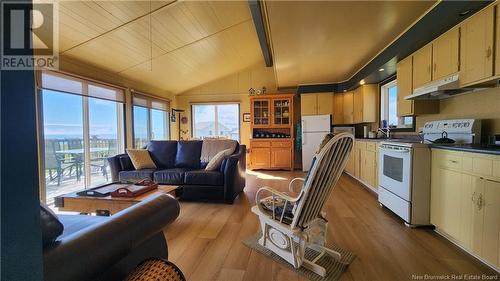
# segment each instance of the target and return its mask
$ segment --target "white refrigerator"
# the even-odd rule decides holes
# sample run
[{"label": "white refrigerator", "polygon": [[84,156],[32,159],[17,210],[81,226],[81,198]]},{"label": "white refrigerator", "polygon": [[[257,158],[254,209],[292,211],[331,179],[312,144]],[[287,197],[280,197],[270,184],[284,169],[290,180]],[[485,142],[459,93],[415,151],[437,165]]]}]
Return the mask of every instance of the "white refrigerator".
[{"label": "white refrigerator", "polygon": [[313,158],[319,146],[325,135],[331,131],[331,115],[317,115],[315,116],[302,116],[302,163],[303,171],[308,171],[310,167]]}]

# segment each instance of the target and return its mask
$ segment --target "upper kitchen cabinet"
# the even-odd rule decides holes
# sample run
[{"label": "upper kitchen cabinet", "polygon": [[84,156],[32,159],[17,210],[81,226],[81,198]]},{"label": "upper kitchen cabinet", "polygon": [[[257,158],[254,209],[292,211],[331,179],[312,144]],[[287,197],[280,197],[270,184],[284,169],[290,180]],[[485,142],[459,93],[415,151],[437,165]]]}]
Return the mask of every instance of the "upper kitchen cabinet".
[{"label": "upper kitchen cabinet", "polygon": [[432,44],[428,44],[413,54],[413,73],[412,71],[413,79],[413,89],[418,88],[432,81],[431,62],[432,64]]},{"label": "upper kitchen cabinet", "polygon": [[435,40],[432,44],[432,80],[436,80],[444,78],[459,71],[459,29],[460,28],[456,27],[445,33]]},{"label": "upper kitchen cabinet", "polygon": [[413,101],[409,100],[405,100],[404,97],[412,94],[413,87],[412,80],[413,74],[413,70],[412,61],[413,57],[411,55],[397,63],[397,116],[407,116],[413,114]]},{"label": "upper kitchen cabinet", "polygon": [[333,115],[333,100],[334,98],[333,93],[320,93],[316,94],[301,94],[301,116],[316,115]]},{"label": "upper kitchen cabinet", "polygon": [[461,24],[460,53],[460,83],[464,86],[482,82],[483,80],[487,80],[493,76],[493,51],[494,29],[494,6],[490,6],[467,19]]},{"label": "upper kitchen cabinet", "polygon": [[344,93],[343,94],[343,124],[353,124],[354,122],[354,101],[353,97],[354,97],[353,91],[349,91]]},{"label": "upper kitchen cabinet", "polygon": [[341,93],[335,93],[333,99],[334,104],[333,109],[333,124],[336,125],[344,124],[344,117],[343,98],[343,94]]},{"label": "upper kitchen cabinet", "polygon": [[372,85],[363,85],[357,88],[354,92],[354,106],[353,117],[354,123],[362,123],[377,122],[378,96],[378,85],[370,84]]}]

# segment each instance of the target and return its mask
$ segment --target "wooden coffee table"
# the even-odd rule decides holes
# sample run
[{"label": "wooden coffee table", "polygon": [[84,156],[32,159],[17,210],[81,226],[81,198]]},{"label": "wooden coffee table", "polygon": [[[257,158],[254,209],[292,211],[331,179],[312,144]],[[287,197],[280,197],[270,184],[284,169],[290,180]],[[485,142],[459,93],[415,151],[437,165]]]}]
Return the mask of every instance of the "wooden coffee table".
[{"label": "wooden coffee table", "polygon": [[107,216],[114,214],[118,212],[142,201],[152,196],[159,194],[169,194],[175,198],[178,186],[172,185],[159,185],[157,190],[156,189],[133,198],[115,197],[108,196],[102,197],[78,196],[75,192],[62,195],[56,197],[54,203],[55,207],[58,207],[58,211],[64,211],[77,212],[87,214],[95,213],[96,215]]}]

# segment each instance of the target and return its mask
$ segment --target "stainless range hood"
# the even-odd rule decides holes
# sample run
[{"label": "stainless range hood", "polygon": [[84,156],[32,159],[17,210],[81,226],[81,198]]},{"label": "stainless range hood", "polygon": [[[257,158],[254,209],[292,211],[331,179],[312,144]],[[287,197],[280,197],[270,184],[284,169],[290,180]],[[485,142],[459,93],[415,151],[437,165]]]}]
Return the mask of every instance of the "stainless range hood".
[{"label": "stainless range hood", "polygon": [[435,81],[429,83],[413,90],[413,94],[405,97],[406,100],[433,100],[449,98],[449,97],[460,94],[480,90],[485,88],[469,88],[471,87],[460,88],[459,81],[459,74],[457,73],[442,79]]}]

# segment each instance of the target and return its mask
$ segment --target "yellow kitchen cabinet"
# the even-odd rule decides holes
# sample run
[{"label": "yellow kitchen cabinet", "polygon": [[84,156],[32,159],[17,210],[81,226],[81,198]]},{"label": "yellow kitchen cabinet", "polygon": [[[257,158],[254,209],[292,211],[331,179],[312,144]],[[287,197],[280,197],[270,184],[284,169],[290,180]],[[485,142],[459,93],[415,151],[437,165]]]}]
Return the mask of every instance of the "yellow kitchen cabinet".
[{"label": "yellow kitchen cabinet", "polygon": [[356,162],[355,155],[355,151],[354,146],[349,156],[349,158],[346,164],[345,171],[352,176],[354,176],[355,166],[355,160]]},{"label": "yellow kitchen cabinet", "polygon": [[481,82],[493,76],[493,50],[494,28],[494,6],[490,6],[467,19],[461,24],[460,53],[460,82],[463,86]]},{"label": "yellow kitchen cabinet", "polygon": [[333,101],[334,97],[333,93],[324,93],[320,94],[317,94],[317,114],[320,115],[329,115],[327,114],[333,115]]},{"label": "yellow kitchen cabinet", "polygon": [[370,141],[356,140],[349,159],[346,165],[345,171],[353,177],[359,181],[373,190],[376,190],[378,185],[378,142]]},{"label": "yellow kitchen cabinet", "polygon": [[413,66],[413,56],[410,56],[402,60],[397,63],[397,116],[407,116],[423,114],[428,114],[439,113],[439,101],[435,100],[415,100],[415,101],[403,99],[407,96],[412,94],[414,89],[413,78],[414,67]]},{"label": "yellow kitchen cabinet", "polygon": [[[432,154],[431,213],[431,223],[435,225],[438,232],[442,233],[484,261],[493,266],[500,267],[500,183],[490,166],[494,166],[496,161],[500,160],[500,156],[488,155],[476,153],[461,152],[433,149]],[[482,163],[475,167],[473,163]],[[477,161],[481,159],[486,162]]]},{"label": "yellow kitchen cabinet", "polygon": [[431,67],[432,59],[432,44],[428,44],[414,53],[413,56],[413,89],[418,88],[432,81],[432,71]]},{"label": "yellow kitchen cabinet", "polygon": [[377,184],[376,183],[376,175],[377,171],[376,166],[376,152],[374,151],[369,151],[367,150],[362,153],[361,154],[361,164],[360,162],[361,168],[360,174],[361,176],[361,180],[366,183],[370,186],[374,188],[376,188]]},{"label": "yellow kitchen cabinet", "polygon": [[316,115],[317,113],[317,96],[314,94],[301,94],[301,116]]},{"label": "yellow kitchen cabinet", "polygon": [[333,101],[334,97],[333,93],[319,93],[315,94],[301,94],[301,116],[314,115],[333,115]]},{"label": "yellow kitchen cabinet", "polygon": [[432,80],[437,80],[446,77],[459,71],[459,28],[457,27],[450,30],[439,37],[432,43]]},{"label": "yellow kitchen cabinet", "polygon": [[333,109],[333,124],[336,125],[344,124],[344,119],[343,98],[343,94],[339,93],[335,93],[333,97],[334,108]]},{"label": "yellow kitchen cabinet", "polygon": [[344,124],[353,124],[354,122],[354,117],[353,113],[354,107],[354,95],[352,91],[348,91],[348,92],[343,93],[343,118]]},{"label": "yellow kitchen cabinet", "polygon": [[354,123],[365,123],[376,122],[378,121],[378,117],[377,113],[378,109],[378,85],[370,84],[371,85],[362,85],[353,91],[353,101],[354,105],[353,116]]},{"label": "yellow kitchen cabinet", "polygon": [[412,56],[410,56],[397,63],[397,116],[404,116],[413,115],[413,101],[409,100],[405,100],[404,97],[412,94],[413,90],[412,78],[413,76]]},{"label": "yellow kitchen cabinet", "polygon": [[491,264],[496,265],[500,268],[500,255],[499,251],[500,247],[500,194],[500,182],[483,179],[484,187],[484,193],[480,193],[477,204],[479,209],[484,209],[483,238],[481,250],[481,256]]}]

